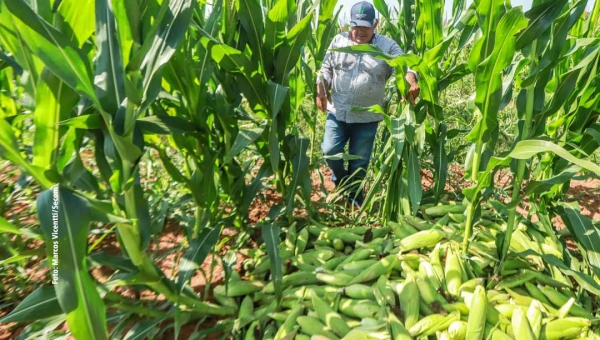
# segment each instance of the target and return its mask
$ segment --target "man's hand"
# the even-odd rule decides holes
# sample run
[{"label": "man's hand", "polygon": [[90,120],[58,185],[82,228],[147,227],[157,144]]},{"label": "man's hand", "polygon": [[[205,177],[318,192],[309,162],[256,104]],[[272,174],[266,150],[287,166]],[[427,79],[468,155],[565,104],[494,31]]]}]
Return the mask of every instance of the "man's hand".
[{"label": "man's hand", "polygon": [[411,105],[413,106],[415,105],[415,101],[418,97],[420,93],[420,88],[417,81],[416,76],[412,73],[408,72],[406,76],[406,79],[410,85],[410,88],[408,92],[408,98]]},{"label": "man's hand", "polygon": [[327,104],[329,100],[330,102],[330,95],[326,89],[324,83],[320,82],[317,87],[317,96],[316,103],[319,110],[325,113],[327,112]]},{"label": "man's hand", "polygon": [[327,96],[321,97],[323,96],[319,96],[316,101],[318,109],[323,112],[327,112],[327,106],[328,100]]}]

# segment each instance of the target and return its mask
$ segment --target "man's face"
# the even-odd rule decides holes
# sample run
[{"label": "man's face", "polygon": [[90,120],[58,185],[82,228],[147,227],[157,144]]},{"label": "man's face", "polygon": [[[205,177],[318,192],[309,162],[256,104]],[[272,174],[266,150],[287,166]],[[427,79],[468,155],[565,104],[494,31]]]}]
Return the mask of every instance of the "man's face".
[{"label": "man's face", "polygon": [[363,44],[368,43],[370,42],[374,34],[377,25],[377,21],[375,21],[372,27],[368,27],[360,26],[351,27],[351,36],[352,40],[359,44]]}]

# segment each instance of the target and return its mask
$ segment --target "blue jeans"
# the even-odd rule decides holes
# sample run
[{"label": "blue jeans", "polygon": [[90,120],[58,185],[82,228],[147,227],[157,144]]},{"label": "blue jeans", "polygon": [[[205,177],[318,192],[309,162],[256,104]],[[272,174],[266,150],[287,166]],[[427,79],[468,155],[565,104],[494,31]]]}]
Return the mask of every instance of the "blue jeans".
[{"label": "blue jeans", "polygon": [[[371,156],[378,125],[379,122],[361,123],[348,123],[337,120],[334,114],[329,113],[326,120],[324,138],[323,142],[321,146],[324,155],[329,156],[344,153],[344,147],[349,142],[349,154],[361,157],[360,159],[348,161],[348,169],[345,168],[343,160],[337,160],[325,159],[332,172],[331,178],[337,187],[344,182],[349,181],[353,182],[364,179]],[[350,193],[357,197],[362,198],[357,185],[349,187]]]}]

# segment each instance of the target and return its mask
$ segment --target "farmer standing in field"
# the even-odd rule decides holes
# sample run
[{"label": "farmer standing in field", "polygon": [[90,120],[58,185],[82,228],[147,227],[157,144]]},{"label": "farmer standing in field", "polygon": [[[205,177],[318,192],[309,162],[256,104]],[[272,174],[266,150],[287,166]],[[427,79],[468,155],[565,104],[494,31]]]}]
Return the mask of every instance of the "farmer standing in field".
[{"label": "farmer standing in field", "polygon": [[[317,86],[317,108],[327,114],[322,150],[325,156],[330,156],[343,153],[345,145],[349,142],[349,153],[362,158],[349,161],[349,167],[345,168],[343,160],[325,159],[333,174],[331,178],[337,187],[348,182],[355,182],[363,180],[370,160],[378,124],[384,118],[381,114],[351,111],[352,107],[368,107],[378,104],[383,106],[385,86],[387,81],[395,70],[384,61],[377,59],[367,54],[356,54],[328,51],[324,57]],[[375,17],[375,9],[370,3],[363,1],[355,4],[351,9],[350,32],[344,32],[335,36],[328,49],[334,49],[359,44],[374,44],[386,53],[396,56],[404,53],[396,42],[389,38],[375,33],[378,21]],[[412,106],[420,91],[415,72],[409,71],[405,77],[410,85],[408,97]],[[357,207],[361,205],[364,197],[358,185],[352,185],[348,190],[348,198],[350,203]]]}]

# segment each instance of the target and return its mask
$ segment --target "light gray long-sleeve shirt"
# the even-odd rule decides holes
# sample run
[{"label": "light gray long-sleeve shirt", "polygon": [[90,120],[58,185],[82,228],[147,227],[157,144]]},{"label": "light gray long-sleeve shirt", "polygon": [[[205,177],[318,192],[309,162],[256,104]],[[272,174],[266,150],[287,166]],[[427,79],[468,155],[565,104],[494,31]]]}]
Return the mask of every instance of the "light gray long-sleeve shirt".
[{"label": "light gray long-sleeve shirt", "polygon": [[[331,90],[331,102],[328,106],[328,110],[335,114],[337,120],[349,123],[365,123],[383,120],[383,115],[366,111],[362,112],[351,112],[352,107],[368,107],[378,104],[383,106],[386,82],[394,72],[393,68],[384,61],[365,53],[361,54],[356,54],[328,51],[325,56],[321,67],[319,81],[324,80],[326,84],[327,90]],[[395,41],[379,34],[375,34],[371,43],[377,46],[383,51],[394,56],[404,53]],[[331,49],[346,47],[358,44],[351,40],[348,32],[344,32],[335,36],[329,47]]]}]

